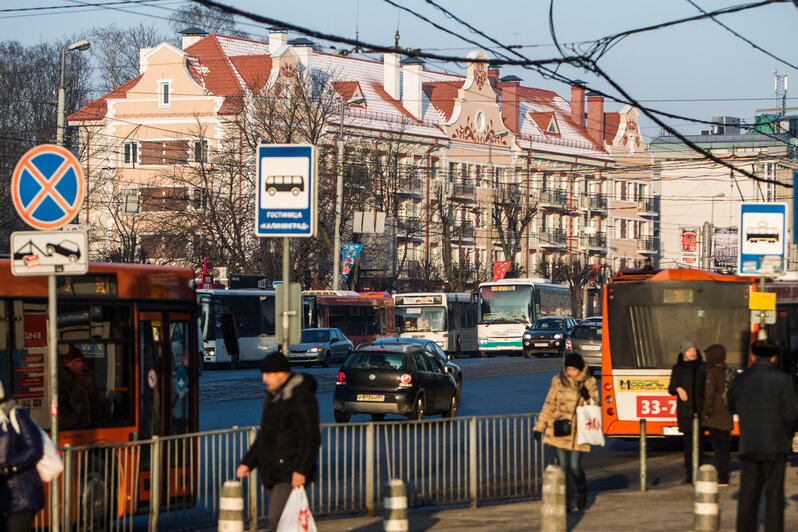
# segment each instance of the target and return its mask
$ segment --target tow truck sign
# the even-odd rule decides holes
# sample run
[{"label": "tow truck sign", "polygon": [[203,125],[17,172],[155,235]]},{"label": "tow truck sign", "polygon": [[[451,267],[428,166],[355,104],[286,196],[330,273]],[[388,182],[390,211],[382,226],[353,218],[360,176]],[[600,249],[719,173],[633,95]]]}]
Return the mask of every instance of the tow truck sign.
[{"label": "tow truck sign", "polygon": [[769,276],[778,275],[784,271],[785,243],[786,239],[786,221],[787,205],[783,203],[741,203],[740,220],[739,271],[740,275]]},{"label": "tow truck sign", "polygon": [[12,274],[16,276],[29,276],[53,274],[58,275],[75,275],[88,273],[88,237],[85,231],[29,231],[25,232],[15,232],[11,234]]}]

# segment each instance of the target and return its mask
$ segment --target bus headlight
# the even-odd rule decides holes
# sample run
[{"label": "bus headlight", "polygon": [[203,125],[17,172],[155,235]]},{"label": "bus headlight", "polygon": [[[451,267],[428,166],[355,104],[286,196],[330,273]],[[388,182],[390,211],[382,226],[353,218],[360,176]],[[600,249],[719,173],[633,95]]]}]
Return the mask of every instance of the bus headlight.
[{"label": "bus headlight", "polygon": [[484,345],[488,343],[488,340],[485,338],[479,338],[478,342],[480,345]]},{"label": "bus headlight", "polygon": [[441,341],[437,341],[435,342],[439,347],[443,347],[444,343]]}]

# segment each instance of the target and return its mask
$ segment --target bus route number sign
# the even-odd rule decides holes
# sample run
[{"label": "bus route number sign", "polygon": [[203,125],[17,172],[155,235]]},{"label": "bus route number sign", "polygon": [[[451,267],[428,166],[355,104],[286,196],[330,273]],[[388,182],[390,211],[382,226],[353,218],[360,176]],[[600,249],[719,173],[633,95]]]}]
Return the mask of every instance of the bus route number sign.
[{"label": "bus route number sign", "polygon": [[650,395],[639,395],[636,399],[636,414],[638,418],[676,418],[676,410],[677,400],[676,396]]}]

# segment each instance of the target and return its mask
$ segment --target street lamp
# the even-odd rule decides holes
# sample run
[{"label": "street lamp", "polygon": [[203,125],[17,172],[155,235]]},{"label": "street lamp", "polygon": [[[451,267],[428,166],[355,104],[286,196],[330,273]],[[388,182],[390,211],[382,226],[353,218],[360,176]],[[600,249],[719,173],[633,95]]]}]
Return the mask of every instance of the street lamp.
[{"label": "street lamp", "polygon": [[58,91],[57,104],[57,144],[63,147],[64,125],[65,89],[64,84],[65,57],[67,51],[84,51],[90,48],[90,43],[86,40],[81,40],[71,44],[66,48],[61,48],[60,69],[60,83]]},{"label": "street lamp", "polygon": [[336,195],[335,214],[333,262],[333,289],[338,291],[340,284],[340,273],[341,250],[340,231],[342,210],[343,184],[343,169],[344,147],[343,138],[344,108],[348,105],[358,105],[365,102],[365,98],[354,96],[347,100],[341,99],[341,114],[340,119],[337,155]]},{"label": "street lamp", "polygon": [[488,157],[487,170],[489,181],[489,194],[488,203],[489,207],[488,218],[488,241],[486,247],[486,281],[492,280],[492,272],[493,262],[492,258],[493,242],[493,225],[492,221],[493,205],[494,171],[492,161],[492,142],[494,138],[502,138],[510,133],[508,129],[503,129],[495,133],[488,133]]},{"label": "street lamp", "polygon": [[719,193],[714,195],[713,195],[711,199],[711,224],[713,231],[714,229],[714,203],[716,198],[720,198],[725,197],[725,193]]}]

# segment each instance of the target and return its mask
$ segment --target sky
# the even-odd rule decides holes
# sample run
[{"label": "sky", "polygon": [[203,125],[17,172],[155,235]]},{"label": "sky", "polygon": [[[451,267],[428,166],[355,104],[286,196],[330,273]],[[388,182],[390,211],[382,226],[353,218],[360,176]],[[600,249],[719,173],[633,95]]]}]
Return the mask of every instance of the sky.
[{"label": "sky", "polygon": [[[758,110],[777,107],[773,70],[793,78],[794,89],[787,92],[787,107],[798,107],[798,31],[798,7],[790,1],[716,17],[727,29],[711,20],[695,21],[627,36],[608,49],[597,63],[612,80],[644,106],[682,116],[703,120],[722,115],[738,117],[751,124]],[[400,46],[445,55],[464,57],[478,46],[461,40],[458,35],[482,43],[481,48],[491,52],[498,47],[442,13],[428,0],[389,0],[421,15],[457,34],[451,35],[382,0],[216,0],[239,9],[320,32],[359,39],[366,44],[392,46],[398,29]],[[77,40],[91,27],[116,24],[122,27],[149,24],[171,33],[168,20],[182,0],[29,0],[24,2],[0,0],[0,38],[28,45],[71,38]],[[643,28],[699,14],[698,6],[706,12],[749,3],[741,0],[553,0],[553,20],[556,37],[566,53],[585,52],[598,39],[629,30]],[[549,0],[506,0],[502,2],[467,0],[434,0],[438,4],[492,38],[515,49],[529,59],[546,59],[558,57],[549,25]],[[500,75],[514,74],[523,79],[523,85],[549,89],[570,100],[568,85],[519,66],[503,66]],[[611,85],[591,72],[564,65],[557,72],[568,78],[586,81],[588,88],[619,95]],[[427,69],[465,74],[465,63],[427,60]],[[245,18],[235,18],[241,29],[256,38],[266,37],[265,25]],[[695,134],[709,126],[669,117],[665,121],[683,133]],[[662,131],[651,119],[641,118],[641,129],[648,142]],[[346,49],[351,46],[312,38],[324,46]],[[619,111],[624,104],[606,101],[605,111]],[[774,57],[754,48],[742,38],[752,42]],[[289,38],[303,36],[290,31]]]}]

